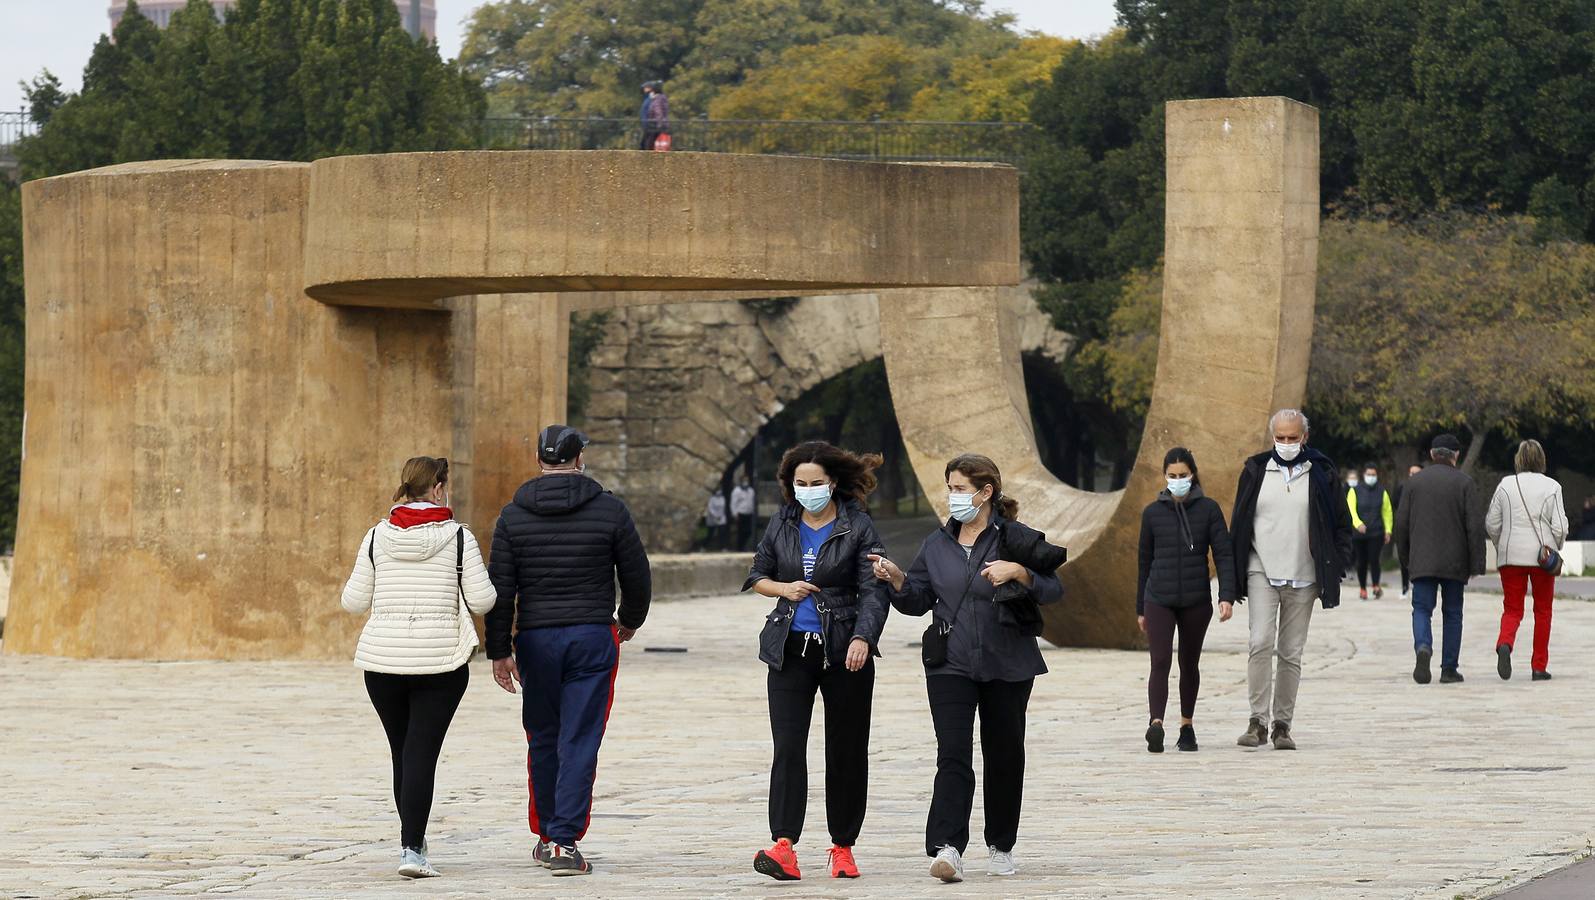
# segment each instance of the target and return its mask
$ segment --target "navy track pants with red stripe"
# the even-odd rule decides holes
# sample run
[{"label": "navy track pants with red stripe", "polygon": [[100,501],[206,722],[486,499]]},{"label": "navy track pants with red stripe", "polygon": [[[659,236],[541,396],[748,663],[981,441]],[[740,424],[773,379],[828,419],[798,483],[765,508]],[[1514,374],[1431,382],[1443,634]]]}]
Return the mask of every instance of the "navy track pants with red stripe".
[{"label": "navy track pants with red stripe", "polygon": [[522,682],[523,722],[528,742],[529,826],[542,839],[569,846],[583,838],[589,825],[598,754],[610,711],[619,659],[619,642],[613,625],[581,625],[527,629],[515,635],[516,660]]}]

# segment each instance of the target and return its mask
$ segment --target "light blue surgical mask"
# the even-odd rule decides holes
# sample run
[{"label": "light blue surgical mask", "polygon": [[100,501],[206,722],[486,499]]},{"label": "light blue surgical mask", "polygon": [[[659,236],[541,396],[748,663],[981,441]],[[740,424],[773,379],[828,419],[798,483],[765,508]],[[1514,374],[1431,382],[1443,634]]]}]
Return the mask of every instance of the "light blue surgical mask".
[{"label": "light blue surgical mask", "polygon": [[957,521],[961,523],[968,523],[978,516],[980,507],[974,503],[975,493],[949,493],[949,505],[950,515]]},{"label": "light blue surgical mask", "polygon": [[1368,486],[1375,486],[1378,482],[1378,477],[1373,475],[1364,475],[1363,482]]},{"label": "light blue surgical mask", "polygon": [[813,514],[817,514],[824,510],[831,500],[832,494],[832,485],[828,484],[813,486],[800,486],[794,484],[794,497],[807,511]]},{"label": "light blue surgical mask", "polygon": [[1193,484],[1193,479],[1190,477],[1177,478],[1173,477],[1167,477],[1166,479],[1169,492],[1174,498],[1185,498],[1189,493]]}]

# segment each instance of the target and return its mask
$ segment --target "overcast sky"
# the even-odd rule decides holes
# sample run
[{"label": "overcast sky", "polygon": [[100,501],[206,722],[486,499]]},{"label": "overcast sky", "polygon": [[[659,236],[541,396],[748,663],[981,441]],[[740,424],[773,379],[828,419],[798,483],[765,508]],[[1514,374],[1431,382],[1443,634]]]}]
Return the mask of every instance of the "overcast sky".
[{"label": "overcast sky", "polygon": [[[108,0],[0,0],[0,101],[0,110],[15,110],[23,107],[23,96],[17,82],[31,79],[42,69],[49,68],[70,91],[79,88],[82,69],[98,36],[108,29]],[[1103,34],[1113,26],[1113,0],[988,0],[988,8],[1009,10],[1017,15],[1020,27],[1067,37],[1090,37]],[[481,0],[437,0],[440,49],[445,57],[457,55],[464,31],[464,21]]]}]

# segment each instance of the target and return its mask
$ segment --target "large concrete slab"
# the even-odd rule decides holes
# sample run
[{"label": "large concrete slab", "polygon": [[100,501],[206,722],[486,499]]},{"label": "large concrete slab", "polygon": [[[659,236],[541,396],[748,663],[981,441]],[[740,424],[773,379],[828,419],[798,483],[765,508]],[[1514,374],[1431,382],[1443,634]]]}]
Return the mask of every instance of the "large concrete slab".
[{"label": "large concrete slab", "polygon": [[[8,736],[0,762],[1,896],[171,898],[227,893],[263,898],[592,896],[631,897],[1064,898],[1477,898],[1571,861],[1595,834],[1595,749],[1584,726],[1592,678],[1582,649],[1595,643],[1595,603],[1560,603],[1552,645],[1553,682],[1498,681],[1490,645],[1500,601],[1470,594],[1461,686],[1412,683],[1408,607],[1395,599],[1350,605],[1314,617],[1292,754],[1233,746],[1246,718],[1244,616],[1210,631],[1197,718],[1201,752],[1147,755],[1144,745],[1146,655],[1141,652],[1045,649],[1051,673],[1038,679],[1030,708],[1025,812],[1016,849],[1021,875],[944,887],[928,878],[921,845],[935,747],[914,640],[925,623],[893,615],[887,627],[874,698],[870,810],[857,851],[865,878],[842,886],[822,877],[780,886],[751,872],[751,854],[765,842],[770,741],[755,637],[769,604],[743,596],[660,605],[623,655],[615,704],[598,772],[595,816],[586,844],[599,873],[575,886],[533,867],[526,830],[524,748],[517,700],[494,686],[480,659],[444,750],[429,838],[444,879],[416,885],[400,881],[386,744],[355,669],[347,663],[153,663],[0,657],[0,716]],[[817,715],[811,745],[811,798],[800,858],[811,875],[824,866],[822,717]],[[977,797],[972,866],[984,865]],[[688,647],[687,654],[643,652],[648,647]]]}]

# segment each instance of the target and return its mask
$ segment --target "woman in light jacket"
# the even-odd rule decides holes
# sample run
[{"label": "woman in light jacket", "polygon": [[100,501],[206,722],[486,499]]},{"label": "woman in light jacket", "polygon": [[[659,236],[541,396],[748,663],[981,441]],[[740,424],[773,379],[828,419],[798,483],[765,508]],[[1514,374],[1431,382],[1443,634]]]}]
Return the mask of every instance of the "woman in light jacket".
[{"label": "woman in light jacket", "polygon": [[874,575],[892,586],[892,606],[909,616],[932,614],[933,624],[946,633],[944,662],[926,661],[926,684],[937,743],[937,769],[926,830],[925,852],[933,859],[929,874],[946,882],[961,882],[975,788],[972,742],[975,716],[979,713],[984,767],[985,842],[989,851],[987,875],[1015,875],[1012,853],[1020,820],[1025,761],[1024,738],[1027,707],[1035,676],[1048,672],[1033,633],[1023,629],[996,598],[999,586],[1013,581],[1025,586],[1036,604],[1053,603],[1062,597],[1061,583],[1053,571],[1037,571],[999,556],[1003,547],[1045,537],[1017,522],[1018,503],[1003,494],[1000,472],[990,458],[967,453],[950,461],[944,469],[951,516],[945,526],[927,536],[907,573],[882,555],[872,556]]},{"label": "woman in light jacket", "polygon": [[468,662],[478,645],[472,616],[486,614],[497,599],[476,540],[465,526],[454,521],[447,503],[448,460],[417,456],[406,462],[390,514],[366,533],[342,596],[342,607],[352,614],[370,613],[356,646],[355,665],[364,670],[367,692],[382,722],[391,750],[395,801],[401,820],[401,875],[412,878],[438,876],[427,857],[426,828],[432,802],[436,765],[448,727],[468,684]]},{"label": "woman in light jacket", "polygon": [[1560,551],[1569,532],[1561,485],[1544,474],[1547,464],[1545,453],[1538,440],[1523,440],[1514,456],[1516,474],[1501,481],[1492,498],[1486,518],[1486,532],[1496,547],[1498,567],[1504,594],[1504,607],[1496,649],[1498,673],[1503,680],[1511,677],[1511,657],[1518,628],[1523,618],[1525,593],[1532,583],[1534,618],[1533,650],[1531,659],[1532,681],[1549,680],[1548,654],[1555,575],[1538,565],[1542,547],[1548,546]]}]

